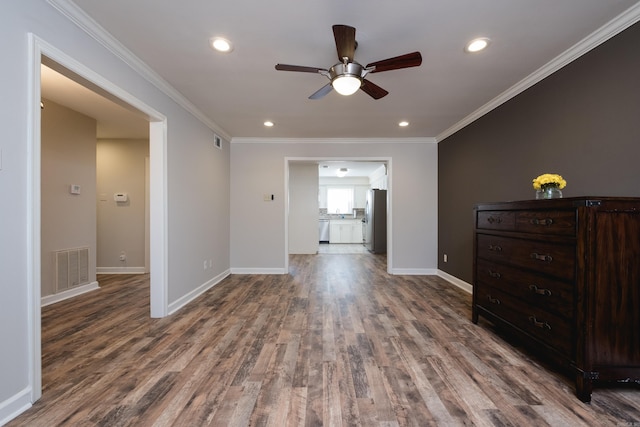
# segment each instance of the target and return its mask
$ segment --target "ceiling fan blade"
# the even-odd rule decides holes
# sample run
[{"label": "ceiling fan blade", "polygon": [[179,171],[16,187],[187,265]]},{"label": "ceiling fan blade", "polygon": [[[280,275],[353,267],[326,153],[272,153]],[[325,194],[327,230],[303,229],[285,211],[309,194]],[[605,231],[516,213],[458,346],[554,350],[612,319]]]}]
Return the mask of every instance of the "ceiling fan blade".
[{"label": "ceiling fan blade", "polygon": [[284,64],[276,64],[275,68],[276,70],[285,71],[303,72],[314,73],[320,73],[321,71],[328,72],[328,70],[321,68],[305,66],[292,65]]},{"label": "ceiling fan blade", "polygon": [[360,88],[362,90],[374,99],[378,99],[382,98],[388,94],[389,92],[377,85],[365,79],[364,78],[362,84]]},{"label": "ceiling fan blade", "polygon": [[373,66],[376,68],[370,73],[380,72],[398,69],[413,67],[421,65],[422,61],[422,57],[420,52],[413,52],[407,54],[383,60],[371,63],[366,66],[366,69]]},{"label": "ceiling fan blade", "polygon": [[356,47],[356,40],[355,38],[356,28],[344,25],[332,25],[337,51],[339,61],[343,63],[343,58],[348,58],[348,62],[352,63]]},{"label": "ceiling fan blade", "polygon": [[314,100],[322,98],[333,90],[331,83],[328,83],[310,96],[309,97],[308,99],[310,99]]}]

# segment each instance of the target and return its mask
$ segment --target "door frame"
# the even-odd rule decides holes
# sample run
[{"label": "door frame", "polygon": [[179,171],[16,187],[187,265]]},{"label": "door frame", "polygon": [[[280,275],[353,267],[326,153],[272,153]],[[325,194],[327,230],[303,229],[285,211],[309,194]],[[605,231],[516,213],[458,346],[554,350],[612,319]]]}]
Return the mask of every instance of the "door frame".
[{"label": "door frame", "polygon": [[168,315],[167,210],[167,120],[165,116],[108,80],[93,70],[36,35],[28,33],[29,47],[27,117],[28,122],[27,137],[27,240],[26,255],[27,263],[28,323],[30,396],[32,403],[39,399],[42,393],[41,344],[41,142],[41,80],[40,69],[43,57],[46,57],[122,102],[146,115],[150,123],[149,135],[150,167],[150,263],[150,317],[164,317]]},{"label": "door frame", "polygon": [[289,270],[289,247],[288,243],[289,239],[289,166],[291,162],[308,162],[313,161],[317,162],[330,161],[349,161],[384,162],[387,166],[387,264],[387,272],[392,275],[393,267],[393,253],[392,202],[393,193],[392,188],[392,157],[387,157],[383,156],[377,157],[346,157],[284,157],[284,192],[285,196],[284,219],[284,261],[284,271],[286,275]]}]

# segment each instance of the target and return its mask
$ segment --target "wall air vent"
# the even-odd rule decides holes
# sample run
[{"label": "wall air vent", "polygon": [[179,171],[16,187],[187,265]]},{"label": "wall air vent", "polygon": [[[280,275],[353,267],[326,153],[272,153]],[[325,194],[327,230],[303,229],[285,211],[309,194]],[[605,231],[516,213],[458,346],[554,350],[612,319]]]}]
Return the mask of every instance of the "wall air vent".
[{"label": "wall air vent", "polygon": [[55,278],[55,293],[56,293],[80,286],[88,283],[89,247],[62,250],[54,252]]}]

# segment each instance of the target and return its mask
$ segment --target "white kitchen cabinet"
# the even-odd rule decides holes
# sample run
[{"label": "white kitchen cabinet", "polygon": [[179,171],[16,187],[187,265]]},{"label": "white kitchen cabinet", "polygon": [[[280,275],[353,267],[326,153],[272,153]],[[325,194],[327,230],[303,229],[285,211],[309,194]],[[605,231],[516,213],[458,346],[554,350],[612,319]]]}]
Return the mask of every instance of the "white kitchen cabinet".
[{"label": "white kitchen cabinet", "polygon": [[357,208],[364,209],[366,205],[366,197],[369,186],[367,185],[356,185],[355,188],[354,207]]},{"label": "white kitchen cabinet", "polygon": [[347,243],[350,239],[351,228],[349,224],[344,221],[340,221],[332,220],[330,223],[330,243]]},{"label": "white kitchen cabinet", "polygon": [[318,195],[319,199],[319,208],[322,209],[326,209],[327,207],[327,186],[325,185],[321,185],[320,184],[318,192],[319,191]]},{"label": "white kitchen cabinet", "polygon": [[361,220],[357,220],[353,226],[352,235],[352,242],[355,243],[363,243],[363,237],[362,224]]},{"label": "white kitchen cabinet", "polygon": [[330,243],[362,243],[362,224],[360,220],[332,220],[330,223]]}]

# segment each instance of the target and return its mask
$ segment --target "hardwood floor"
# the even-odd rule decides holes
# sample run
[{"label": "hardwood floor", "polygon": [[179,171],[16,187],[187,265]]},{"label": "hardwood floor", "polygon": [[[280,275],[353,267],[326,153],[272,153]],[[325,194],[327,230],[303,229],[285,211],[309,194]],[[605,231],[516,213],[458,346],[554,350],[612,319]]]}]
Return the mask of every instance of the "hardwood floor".
[{"label": "hardwood floor", "polygon": [[640,389],[636,388],[597,388],[589,405],[575,398],[572,380],[542,367],[539,362],[504,341],[486,322],[474,326],[470,320],[470,296],[436,276],[393,276],[386,274],[386,257],[367,254],[338,255],[292,255],[289,275],[232,275],[174,315],[163,319],[149,319],[148,276],[99,276],[101,289],[42,309],[43,398],[8,426],[204,426],[341,426],[640,426]]},{"label": "hardwood floor", "polygon": [[319,246],[318,253],[321,254],[366,254],[369,252],[363,244],[334,244],[320,243]]}]

